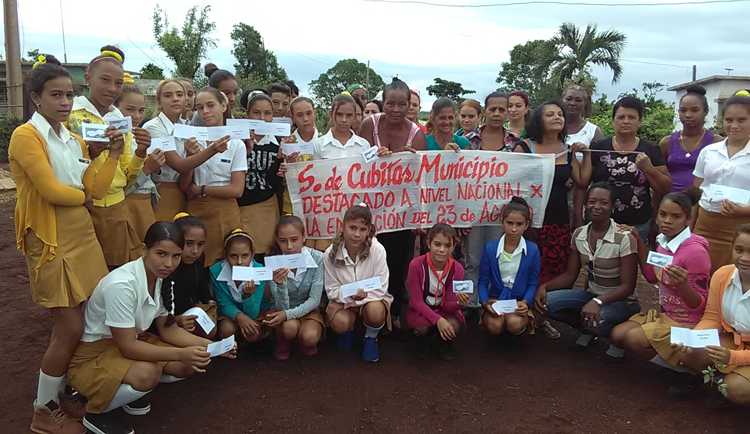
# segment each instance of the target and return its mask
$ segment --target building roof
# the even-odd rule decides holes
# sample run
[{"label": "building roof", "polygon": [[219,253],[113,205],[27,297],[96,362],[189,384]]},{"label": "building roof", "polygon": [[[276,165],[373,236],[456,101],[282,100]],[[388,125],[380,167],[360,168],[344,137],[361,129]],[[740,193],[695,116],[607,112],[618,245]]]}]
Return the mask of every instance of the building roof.
[{"label": "building roof", "polygon": [[721,75],[715,75],[676,85],[668,88],[669,91],[677,91],[682,90],[692,85],[704,85],[716,81],[750,81],[750,76]]}]

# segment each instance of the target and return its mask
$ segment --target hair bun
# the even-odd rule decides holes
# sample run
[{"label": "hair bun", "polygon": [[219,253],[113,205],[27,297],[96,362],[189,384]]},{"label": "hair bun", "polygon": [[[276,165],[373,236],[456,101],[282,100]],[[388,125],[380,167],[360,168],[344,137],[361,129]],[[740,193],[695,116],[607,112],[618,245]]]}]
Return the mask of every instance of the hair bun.
[{"label": "hair bun", "polygon": [[106,45],[100,48],[100,56],[113,58],[121,63],[124,63],[125,55],[123,51],[119,47],[112,45]]},{"label": "hair bun", "polygon": [[529,207],[529,206],[526,200],[521,197],[517,196],[513,196],[510,201],[510,203],[516,203],[524,206]]},{"label": "hair bun", "polygon": [[210,78],[213,73],[219,69],[218,66],[213,63],[207,63],[204,67],[204,74],[205,76]]},{"label": "hair bun", "polygon": [[190,214],[186,212],[179,212],[174,216],[173,221],[175,221],[175,222],[180,219],[191,216],[190,215]]},{"label": "hair bun", "polygon": [[704,96],[706,95],[706,90],[703,86],[699,85],[691,85],[686,88],[686,93],[690,94],[690,93],[699,95]]}]

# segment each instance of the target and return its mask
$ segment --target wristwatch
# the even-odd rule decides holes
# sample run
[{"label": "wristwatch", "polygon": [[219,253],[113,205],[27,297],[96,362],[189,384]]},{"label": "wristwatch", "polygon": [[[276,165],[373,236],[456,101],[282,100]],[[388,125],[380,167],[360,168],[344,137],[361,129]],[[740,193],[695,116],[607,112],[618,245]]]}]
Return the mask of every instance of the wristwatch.
[{"label": "wristwatch", "polygon": [[600,306],[602,306],[603,305],[603,301],[597,297],[593,298],[592,300]]},{"label": "wristwatch", "polygon": [[202,185],[200,189],[200,197],[202,198],[206,198],[207,196],[205,189],[206,191],[206,186],[204,185]]}]

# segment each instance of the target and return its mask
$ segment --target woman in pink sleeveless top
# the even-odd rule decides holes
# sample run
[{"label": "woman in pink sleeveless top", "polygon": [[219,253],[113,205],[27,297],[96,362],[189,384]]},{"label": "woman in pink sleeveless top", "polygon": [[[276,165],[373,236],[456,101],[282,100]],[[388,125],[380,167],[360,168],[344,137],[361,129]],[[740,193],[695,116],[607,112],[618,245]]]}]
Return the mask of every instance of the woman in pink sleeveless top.
[{"label": "woman in pink sleeveless top", "polygon": [[[364,120],[360,128],[359,135],[380,148],[385,148],[393,152],[410,152],[426,150],[426,144],[424,134],[420,131],[418,126],[406,118],[410,100],[411,93],[407,84],[395,77],[390,84],[386,85],[383,91],[383,113],[376,114]],[[394,232],[378,234],[377,238],[386,249],[389,272],[389,284],[388,289],[394,299],[391,309],[394,327],[400,327],[400,319],[402,306],[406,306],[405,283],[407,268],[413,256],[415,238],[411,230],[403,230]]]}]

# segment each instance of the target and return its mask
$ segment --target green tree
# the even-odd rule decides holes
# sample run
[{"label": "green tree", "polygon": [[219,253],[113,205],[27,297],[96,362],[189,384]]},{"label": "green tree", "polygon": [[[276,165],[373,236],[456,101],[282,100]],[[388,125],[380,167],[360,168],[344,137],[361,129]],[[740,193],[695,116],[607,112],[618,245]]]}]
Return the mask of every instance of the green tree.
[{"label": "green tree", "polygon": [[446,97],[456,102],[461,100],[463,95],[477,93],[473,90],[464,89],[461,83],[443,79],[441,78],[434,78],[435,84],[427,86],[428,94],[437,97]]},{"label": "green tree", "polygon": [[[652,82],[642,83],[641,89],[634,89],[620,95],[617,99],[627,96],[633,96],[642,100],[646,108],[639,132],[640,137],[656,143],[674,130],[674,105],[659,99],[655,96],[666,87],[663,83]],[[593,103],[591,121],[600,127],[605,135],[610,136],[614,134],[612,123],[612,111],[615,101],[608,101],[607,96],[603,95]]]},{"label": "green tree", "polygon": [[200,65],[201,59],[205,58],[208,49],[216,47],[216,41],[209,36],[216,27],[215,23],[209,20],[210,6],[204,6],[199,12],[197,6],[193,6],[186,14],[181,30],[174,26],[170,27],[166,13],[157,5],[153,13],[153,34],[158,44],[168,57],[173,60],[176,66],[175,75],[181,77],[193,79]]},{"label": "green tree", "polygon": [[551,67],[558,55],[558,49],[554,42],[546,40],[534,40],[514,46],[510,53],[510,61],[502,63],[496,82],[500,85],[500,89],[508,92],[514,90],[522,90],[528,94],[533,105],[552,98],[559,97],[561,90],[560,81],[552,78]]},{"label": "green tree", "polygon": [[551,74],[562,83],[569,79],[574,79],[580,76],[590,75],[589,69],[591,65],[603,66],[610,69],[613,74],[613,83],[618,81],[622,73],[622,67],[620,63],[620,57],[626,42],[626,36],[618,31],[610,30],[599,33],[596,25],[588,25],[583,32],[572,23],[563,23],[552,41],[557,47],[558,52]]},{"label": "green tree", "polygon": [[148,63],[141,68],[140,73],[142,79],[156,79],[160,80],[164,79],[164,72],[162,68],[152,63]]},{"label": "green tree", "polygon": [[359,83],[366,86],[371,95],[375,93],[372,89],[382,89],[384,85],[383,79],[373,70],[366,65],[354,59],[345,59],[338,62],[315,80],[311,81],[309,84],[311,92],[315,95],[318,103],[323,107],[330,107],[333,99],[337,95],[345,91],[348,86],[352,84]]},{"label": "green tree", "polygon": [[254,27],[243,23],[234,24],[230,36],[233,42],[232,54],[236,57],[235,69],[238,77],[243,81],[260,86],[274,82],[287,80],[288,76],[284,68],[280,66],[274,53],[266,49],[261,35]]}]

